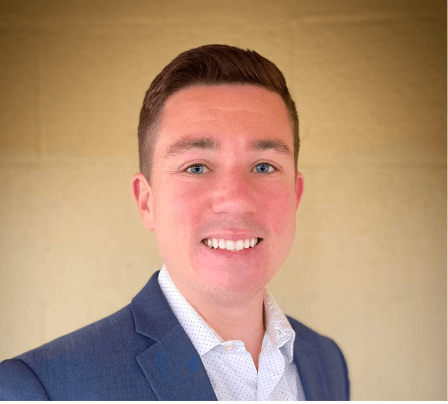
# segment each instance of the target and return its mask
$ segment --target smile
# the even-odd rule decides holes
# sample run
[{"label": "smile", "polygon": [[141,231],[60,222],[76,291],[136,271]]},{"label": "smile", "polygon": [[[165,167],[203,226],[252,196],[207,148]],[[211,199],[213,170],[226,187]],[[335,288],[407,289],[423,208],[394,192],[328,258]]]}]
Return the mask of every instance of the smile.
[{"label": "smile", "polygon": [[262,240],[262,238],[253,238],[249,239],[234,241],[230,240],[218,239],[204,239],[202,242],[204,245],[212,249],[219,249],[231,251],[236,252],[246,249],[251,249],[258,245]]}]

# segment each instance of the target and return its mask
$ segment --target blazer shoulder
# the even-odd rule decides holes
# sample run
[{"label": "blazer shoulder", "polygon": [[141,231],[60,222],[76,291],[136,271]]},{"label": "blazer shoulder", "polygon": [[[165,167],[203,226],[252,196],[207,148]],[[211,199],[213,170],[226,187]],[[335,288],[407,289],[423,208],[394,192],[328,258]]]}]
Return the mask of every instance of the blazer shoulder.
[{"label": "blazer shoulder", "polygon": [[[100,320],[2,363],[0,374],[0,386],[5,397],[21,397],[21,391],[27,390],[29,385],[32,392],[40,391],[41,398],[46,396],[51,400],[64,400],[81,399],[86,400],[111,399],[115,396],[119,397],[122,392],[119,384],[123,374],[137,378],[142,373],[135,358],[155,342],[136,333],[134,321],[130,304],[117,312]],[[133,389],[138,391],[138,387],[132,385],[129,390]]]},{"label": "blazer shoulder", "polygon": [[125,338],[129,335],[133,335],[134,331],[134,326],[129,304],[119,311],[70,333],[57,338],[39,347],[19,355],[16,359],[19,359],[29,365],[38,359],[43,358],[47,361],[54,357],[60,358],[66,356],[78,355],[82,353],[92,352],[96,346],[104,351],[110,343],[118,338]]},{"label": "blazer shoulder", "polygon": [[289,316],[286,316],[295,331],[298,338],[305,341],[320,352],[326,355],[336,356],[338,359],[342,353],[340,349],[333,339],[330,338],[319,333],[293,318]]},{"label": "blazer shoulder", "polygon": [[334,340],[315,331],[290,316],[286,316],[296,333],[296,339],[294,345],[294,350],[299,349],[309,355],[316,356],[320,367],[325,376],[328,386],[332,386],[338,390],[338,394],[343,394],[346,400],[350,400],[350,384],[348,374],[348,367],[344,356],[340,348]]},{"label": "blazer shoulder", "polygon": [[0,400],[5,401],[30,401],[28,400],[36,401],[49,400],[44,388],[38,378],[28,366],[19,359],[12,359],[0,362]]}]

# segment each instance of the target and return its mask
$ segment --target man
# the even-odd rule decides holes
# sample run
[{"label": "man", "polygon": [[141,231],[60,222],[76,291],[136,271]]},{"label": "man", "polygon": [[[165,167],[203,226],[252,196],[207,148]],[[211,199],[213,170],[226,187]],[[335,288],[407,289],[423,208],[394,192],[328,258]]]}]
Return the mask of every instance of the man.
[{"label": "man", "polygon": [[282,74],[275,65],[255,52],[222,45],[208,45],[182,53],[155,78],[146,95],[140,117],[139,132],[140,172],[133,177],[132,189],[144,226],[155,233],[164,264],[126,308],[100,321],[0,364],[0,395],[1,399],[102,400],[349,400],[349,382],[345,359],[336,344],[282,313],[264,289],[291,251],[295,233],[295,215],[303,192],[304,176],[297,171],[299,144],[297,112]]}]

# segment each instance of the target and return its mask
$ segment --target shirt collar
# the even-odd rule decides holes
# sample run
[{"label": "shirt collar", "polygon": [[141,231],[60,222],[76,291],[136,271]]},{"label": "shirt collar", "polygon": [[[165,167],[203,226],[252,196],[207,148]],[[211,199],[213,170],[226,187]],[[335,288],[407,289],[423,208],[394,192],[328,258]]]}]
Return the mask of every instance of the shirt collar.
[{"label": "shirt collar", "polygon": [[266,331],[273,346],[284,349],[290,363],[293,361],[293,351],[296,334],[286,317],[272,298],[265,289],[264,300],[264,311],[266,319]]},{"label": "shirt collar", "polygon": [[[225,343],[226,341],[220,337],[204,319],[197,312],[179,291],[172,280],[165,265],[165,263],[159,273],[158,280],[159,284],[171,308],[198,352],[200,356],[202,356],[217,346]],[[275,347],[282,348],[287,356],[290,363],[293,361],[293,349],[295,337],[295,333],[286,317],[272,298],[265,289],[264,298],[264,309],[266,332],[268,334],[271,344]],[[208,338],[199,337],[206,335]]]}]

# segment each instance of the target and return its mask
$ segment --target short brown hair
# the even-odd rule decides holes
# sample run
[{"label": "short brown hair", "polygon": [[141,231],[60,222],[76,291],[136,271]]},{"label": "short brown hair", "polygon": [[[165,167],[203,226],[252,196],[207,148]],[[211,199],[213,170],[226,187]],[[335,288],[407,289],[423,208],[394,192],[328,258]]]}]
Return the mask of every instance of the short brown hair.
[{"label": "short brown hair", "polygon": [[290,118],[293,132],[294,160],[296,175],[299,149],[300,145],[297,110],[288,90],[284,76],[278,68],[273,63],[256,52],[226,45],[206,45],[183,52],[170,62],[152,82],[146,94],[141,111],[138,134],[140,170],[148,181],[151,182],[155,144],[156,146],[159,120],[166,99],[179,90],[195,85],[246,84],[261,86],[280,95],[284,101]]}]

